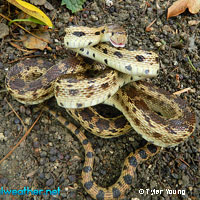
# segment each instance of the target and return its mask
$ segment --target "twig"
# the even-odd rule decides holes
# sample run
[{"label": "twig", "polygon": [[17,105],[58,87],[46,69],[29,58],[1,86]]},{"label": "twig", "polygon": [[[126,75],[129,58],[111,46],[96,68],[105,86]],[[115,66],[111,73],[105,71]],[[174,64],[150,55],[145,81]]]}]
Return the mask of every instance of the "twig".
[{"label": "twig", "polygon": [[39,115],[35,121],[32,125],[26,132],[22,138],[20,140],[11,150],[4,158],[0,160],[0,164],[10,156],[13,152],[21,143],[22,142],[24,141],[33,128],[41,116],[43,112],[42,110]]},{"label": "twig", "polygon": [[11,46],[15,47],[16,48],[21,51],[25,52],[29,54],[33,53],[37,50],[28,50],[24,49],[18,45],[12,42],[9,42]]},{"label": "twig", "polygon": [[175,95],[179,95],[183,93],[191,90],[191,88],[189,87],[184,89],[183,89],[179,91],[172,93]]},{"label": "twig", "polygon": [[27,129],[23,121],[19,115],[17,113],[12,106],[8,101],[9,100],[5,99],[7,103],[12,110],[21,122],[24,127],[25,131],[27,130]]},{"label": "twig", "polygon": [[10,64],[14,63],[20,60],[20,61],[25,59],[28,58],[41,57],[41,55],[26,55],[28,56],[24,56],[20,58],[18,58],[14,60],[7,62]]},{"label": "twig", "polygon": [[148,32],[150,32],[152,30],[151,26],[155,23],[156,19],[154,20],[147,26],[145,30]]},{"label": "twig", "polygon": [[190,166],[187,162],[180,158],[178,158],[178,159],[190,168]]}]

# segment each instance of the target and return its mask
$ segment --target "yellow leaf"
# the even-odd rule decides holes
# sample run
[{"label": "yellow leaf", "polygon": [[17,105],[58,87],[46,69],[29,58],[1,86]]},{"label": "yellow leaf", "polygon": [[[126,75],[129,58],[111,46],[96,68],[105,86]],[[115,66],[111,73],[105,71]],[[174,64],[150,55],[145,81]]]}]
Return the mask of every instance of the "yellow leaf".
[{"label": "yellow leaf", "polygon": [[43,22],[50,28],[54,27],[53,26],[53,25],[51,21],[46,15],[45,13],[40,10],[40,9],[36,7],[31,4],[21,0],[6,0],[10,3],[14,5],[20,9],[24,12],[31,16],[36,18]]}]

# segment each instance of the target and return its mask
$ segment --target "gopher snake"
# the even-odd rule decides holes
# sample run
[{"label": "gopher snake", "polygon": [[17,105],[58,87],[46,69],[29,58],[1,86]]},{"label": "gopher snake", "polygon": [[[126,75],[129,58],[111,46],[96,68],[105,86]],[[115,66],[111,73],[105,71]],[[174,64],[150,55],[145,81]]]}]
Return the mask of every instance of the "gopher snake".
[{"label": "gopher snake", "polygon": [[[12,68],[8,73],[6,80],[6,86],[8,90],[18,101],[28,104],[37,104],[55,95],[59,105],[66,108],[80,108],[104,102],[121,110],[132,127],[147,140],[153,144],[148,143],[146,146],[129,155],[124,162],[124,167],[120,177],[116,183],[106,189],[99,186],[93,181],[92,177],[94,153],[90,143],[81,131],[75,126],[56,114],[54,111],[48,111],[52,114],[63,124],[75,134],[81,142],[85,150],[85,164],[82,172],[83,184],[88,193],[94,198],[99,200],[108,199],[119,199],[130,186],[133,180],[134,172],[138,164],[159,152],[160,147],[157,147],[152,144],[164,147],[174,146],[183,141],[191,135],[195,128],[195,116],[185,102],[178,97],[174,96],[143,81],[134,82],[124,85],[131,81],[134,81],[157,75],[158,67],[157,55],[153,52],[120,50],[112,47],[106,44],[99,44],[95,47],[89,47],[101,41],[108,41],[106,27],[95,28],[91,29],[82,27],[71,27],[66,29],[67,34],[64,41],[66,46],[71,48],[75,51],[96,60],[120,71],[105,68],[101,65],[92,65],[95,72],[91,76],[87,74],[89,66],[79,57],[70,57],[49,68],[49,64],[43,61],[27,60],[25,69],[24,62],[20,63]],[[79,119],[82,125],[94,133],[98,134],[109,127],[110,123],[103,119],[104,124],[96,123],[92,123],[94,116],[93,111],[88,108],[89,115],[85,116],[83,110],[66,109],[75,117]],[[113,31],[108,30],[109,35],[114,36],[108,40],[116,46],[123,46],[122,42],[127,40],[115,39]],[[78,85],[82,81],[81,87],[74,87],[74,84]],[[103,72],[101,71],[96,74],[96,70],[103,68]],[[123,31],[117,31],[118,35],[122,35]],[[82,70],[86,72],[85,74],[79,74]],[[112,137],[116,129],[114,129],[110,136]],[[45,105],[44,110],[50,110]],[[75,37],[75,39],[70,39],[70,36]],[[85,123],[84,118],[89,120]],[[70,74],[74,74],[73,78]],[[107,133],[106,137],[109,137]]]}]

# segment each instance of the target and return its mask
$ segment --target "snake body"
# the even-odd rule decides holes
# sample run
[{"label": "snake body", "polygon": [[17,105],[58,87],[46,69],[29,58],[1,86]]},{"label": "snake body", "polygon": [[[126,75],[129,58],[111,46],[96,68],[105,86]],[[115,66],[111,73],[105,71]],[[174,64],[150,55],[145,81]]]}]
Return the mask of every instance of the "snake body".
[{"label": "snake body", "polygon": [[[26,67],[24,68],[24,62],[15,65],[8,73],[6,79],[6,86],[9,92],[19,101],[26,104],[35,104],[40,103],[49,98],[55,96],[59,105],[65,108],[74,118],[79,120],[81,125],[93,133],[100,136],[104,135],[103,131],[110,131],[110,133],[106,133],[104,137],[115,137],[122,134],[122,130],[118,131],[117,122],[117,118],[111,122],[103,118],[99,115],[99,119],[95,119],[95,114],[91,108],[83,108],[100,103],[104,103],[118,108],[124,115],[128,122],[124,122],[121,127],[126,127],[126,132],[132,127],[148,141],[154,144],[149,143],[144,147],[131,154],[126,158],[121,175],[115,184],[107,188],[102,188],[95,183],[92,176],[94,157],[94,152],[89,142],[82,132],[77,127],[46,107],[43,108],[47,110],[78,137],[85,150],[85,164],[82,172],[83,186],[92,197],[99,200],[110,199],[120,199],[132,183],[135,170],[138,164],[159,152],[160,147],[154,146],[153,144],[163,147],[175,146],[190,136],[195,128],[195,115],[184,101],[179,98],[153,86],[149,83],[142,81],[132,82],[149,77],[156,76],[159,68],[158,61],[158,57],[154,52],[138,51],[130,51],[123,49],[116,49],[106,44],[96,44],[100,41],[104,42],[108,40],[116,46],[124,46],[123,41],[119,39],[123,32],[120,28],[117,31],[117,39],[115,39],[115,35],[110,27],[105,26],[97,28],[77,27],[70,27],[66,29],[66,35],[64,41],[66,46],[74,51],[96,60],[111,67],[106,69],[104,65],[95,63],[89,64],[85,63],[81,57],[68,57],[64,60],[54,65],[39,61],[26,60]],[[87,69],[93,68],[92,75]],[[108,39],[109,34],[113,39]],[[80,108],[82,109],[70,109],[72,108]]]}]

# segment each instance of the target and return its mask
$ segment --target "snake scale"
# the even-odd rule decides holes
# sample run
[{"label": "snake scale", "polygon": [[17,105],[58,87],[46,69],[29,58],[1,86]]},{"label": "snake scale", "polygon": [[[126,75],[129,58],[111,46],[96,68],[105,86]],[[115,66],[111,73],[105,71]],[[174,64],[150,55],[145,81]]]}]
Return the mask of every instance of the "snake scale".
[{"label": "snake scale", "polygon": [[[196,122],[195,115],[184,100],[180,98],[152,85],[142,79],[156,76],[159,69],[158,57],[154,52],[144,51],[143,50],[133,51],[122,49],[127,41],[127,37],[125,32],[120,26],[104,26],[96,28],[82,27],[70,27],[66,28],[66,35],[64,39],[64,43],[66,47],[86,57],[92,58],[94,61],[85,62],[85,58],[78,56],[69,56],[65,59],[54,65],[39,59],[29,59],[21,62],[12,67],[8,73],[6,79],[6,86],[9,92],[20,102],[26,104],[37,104],[55,96],[59,106],[66,108],[66,111],[79,121],[82,126],[94,134],[105,138],[116,137],[133,128],[149,142],[146,145],[132,153],[125,159],[121,175],[115,184],[107,188],[103,188],[97,185],[92,177],[94,158],[94,152],[90,143],[81,130],[73,124],[45,106],[44,109],[54,116],[74,134],[79,139],[83,146],[85,151],[85,161],[82,173],[82,183],[87,192],[95,199],[99,200],[118,199],[122,198],[126,190],[129,189],[133,182],[134,173],[138,164],[153,156],[159,152],[161,147],[169,147],[177,145],[189,137],[194,131]],[[100,103],[108,104],[115,107],[121,111],[127,120],[120,116],[108,120],[96,112],[93,107],[89,107]],[[111,46],[100,42],[110,42],[114,47]]]}]

